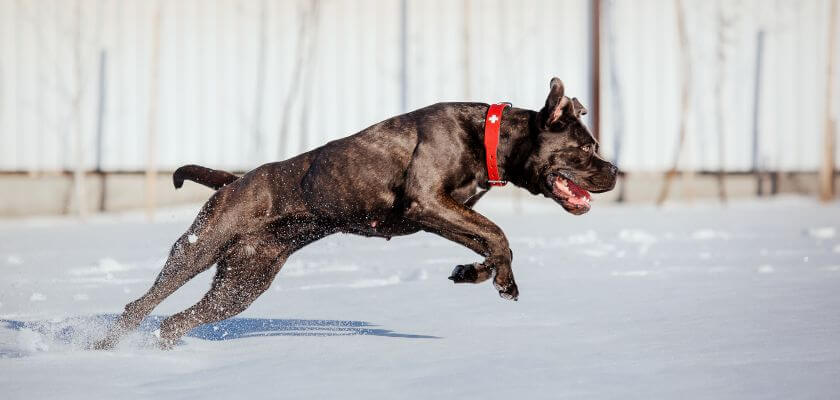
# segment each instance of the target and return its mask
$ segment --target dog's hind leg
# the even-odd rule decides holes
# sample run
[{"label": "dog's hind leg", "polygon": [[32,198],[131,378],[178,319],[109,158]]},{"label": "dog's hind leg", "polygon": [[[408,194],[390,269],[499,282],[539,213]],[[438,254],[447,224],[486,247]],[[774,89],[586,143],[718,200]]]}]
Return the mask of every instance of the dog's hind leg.
[{"label": "dog's hind leg", "polygon": [[219,321],[235,316],[243,311],[267,289],[292,250],[279,244],[262,241],[254,241],[245,239],[234,245],[219,263],[211,288],[200,301],[191,307],[167,318],[161,324],[160,333],[162,347],[167,348],[173,346],[178,339],[199,325]]},{"label": "dog's hind leg", "polygon": [[138,299],[126,305],[124,311],[108,331],[105,338],[91,346],[96,349],[110,349],[114,347],[122,335],[137,328],[144,318],[150,314],[152,310],[166,298],[192,278],[209,268],[220,257],[220,251],[228,240],[224,229],[211,229],[215,224],[214,218],[209,217],[212,212],[214,202],[212,198],[196,219],[188,231],[181,236],[172,247],[166,263],[150,289]]},{"label": "dog's hind leg", "polygon": [[152,286],[145,294],[136,300],[126,305],[124,311],[110,328],[105,338],[93,345],[94,349],[109,349],[114,347],[122,335],[137,328],[144,318],[150,314],[152,310],[166,298],[192,278],[210,267],[214,261],[215,251],[190,244],[190,235],[184,234],[173,246],[165,265]]}]

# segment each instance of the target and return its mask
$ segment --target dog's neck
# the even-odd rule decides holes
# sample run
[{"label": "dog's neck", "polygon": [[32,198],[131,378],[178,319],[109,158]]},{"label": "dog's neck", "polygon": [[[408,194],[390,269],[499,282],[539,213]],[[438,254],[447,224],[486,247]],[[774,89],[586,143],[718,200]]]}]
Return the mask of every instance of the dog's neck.
[{"label": "dog's neck", "polygon": [[[539,189],[526,170],[527,159],[532,151],[533,142],[531,138],[536,134],[537,112],[530,110],[510,107],[505,110],[501,121],[497,153],[498,163],[498,168],[501,179],[536,193]],[[483,131],[484,121],[482,116],[481,125],[477,129],[481,134],[481,142],[483,143]],[[484,173],[486,174],[486,165]]]}]

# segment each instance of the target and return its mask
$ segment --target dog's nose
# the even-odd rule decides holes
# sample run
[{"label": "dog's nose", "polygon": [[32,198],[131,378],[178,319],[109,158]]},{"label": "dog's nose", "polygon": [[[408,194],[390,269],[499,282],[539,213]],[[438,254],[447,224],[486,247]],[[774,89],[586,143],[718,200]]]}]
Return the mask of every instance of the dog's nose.
[{"label": "dog's nose", "polygon": [[618,169],[617,166],[611,164],[609,170],[612,175],[614,175],[618,173]]}]

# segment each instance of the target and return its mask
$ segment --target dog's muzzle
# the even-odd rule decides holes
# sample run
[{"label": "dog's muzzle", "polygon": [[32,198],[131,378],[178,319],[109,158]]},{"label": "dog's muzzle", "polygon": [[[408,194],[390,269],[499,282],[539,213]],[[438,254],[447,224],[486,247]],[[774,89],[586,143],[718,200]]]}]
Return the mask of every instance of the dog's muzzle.
[{"label": "dog's muzzle", "polygon": [[575,215],[580,215],[590,211],[591,194],[586,190],[577,185],[570,179],[562,175],[555,175],[553,174],[548,176],[548,184],[551,189],[551,194],[553,199],[561,204],[565,210]]}]

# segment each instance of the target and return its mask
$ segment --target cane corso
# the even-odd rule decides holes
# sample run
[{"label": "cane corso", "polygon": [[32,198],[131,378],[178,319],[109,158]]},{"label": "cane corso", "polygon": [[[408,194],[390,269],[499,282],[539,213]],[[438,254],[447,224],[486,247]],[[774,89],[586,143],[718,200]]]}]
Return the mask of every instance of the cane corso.
[{"label": "cane corso", "polygon": [[[456,283],[478,283],[491,279],[502,298],[516,300],[519,294],[511,268],[512,254],[506,236],[497,225],[471,208],[490,187],[484,139],[489,104],[463,102],[436,104],[382,121],[353,135],[339,139],[285,161],[265,164],[241,176],[193,165],[180,168],[174,173],[174,185],[180,188],[185,178],[216,189],[188,230],[174,243],[164,267],[148,292],[125,307],[125,311],[95,348],[113,348],[121,335],[135,328],[160,302],[198,274],[217,264],[216,272],[210,290],[197,304],[164,320],[160,328],[161,346],[168,347],[196,326],[229,318],[243,311],[268,288],[287,258],[299,249],[326,236],[340,232],[382,238],[428,231],[460,244],[485,257],[483,262],[456,266],[450,278]],[[552,198],[571,214],[580,215],[590,210],[590,195],[614,188],[618,168],[600,157],[598,144],[580,118],[587,110],[574,98],[565,97],[563,83],[554,77],[544,107],[538,111],[515,108],[504,108],[500,118],[496,167],[501,178],[532,193]]]}]

